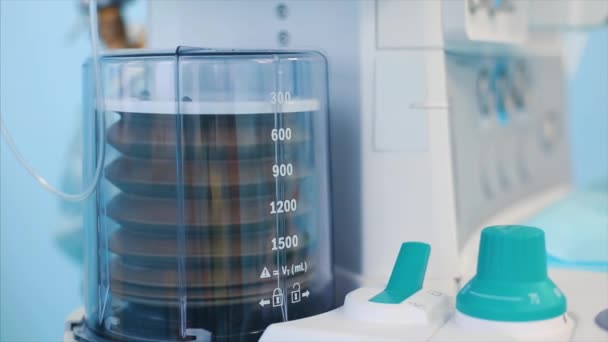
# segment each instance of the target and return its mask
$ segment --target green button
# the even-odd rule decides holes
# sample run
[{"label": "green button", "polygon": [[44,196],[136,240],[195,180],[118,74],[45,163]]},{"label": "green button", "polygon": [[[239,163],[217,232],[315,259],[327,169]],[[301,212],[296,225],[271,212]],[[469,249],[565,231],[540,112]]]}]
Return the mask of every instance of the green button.
[{"label": "green button", "polygon": [[547,261],[544,232],[539,228],[515,225],[513,226],[495,226],[486,228],[482,231],[478,257],[477,274],[459,293],[457,297],[456,307],[462,313],[478,318],[501,321],[530,321],[547,319],[559,316],[566,312],[566,298],[547,275]]},{"label": "green button", "polygon": [[390,304],[397,304],[402,302],[413,294],[420,290],[422,287],[430,253],[430,245],[420,242],[407,242],[402,244],[399,254],[394,267],[388,284],[385,290],[372,298],[371,302]]}]

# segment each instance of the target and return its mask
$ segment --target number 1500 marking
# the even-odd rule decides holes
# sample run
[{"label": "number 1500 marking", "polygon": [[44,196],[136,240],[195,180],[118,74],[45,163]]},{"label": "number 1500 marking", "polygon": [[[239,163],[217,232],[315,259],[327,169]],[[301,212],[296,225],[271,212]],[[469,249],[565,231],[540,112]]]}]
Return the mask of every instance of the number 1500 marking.
[{"label": "number 1500 marking", "polygon": [[271,240],[272,244],[272,249],[273,251],[278,250],[288,249],[293,247],[297,247],[299,242],[297,234],[292,236],[282,237],[277,238],[279,239],[274,238]]}]

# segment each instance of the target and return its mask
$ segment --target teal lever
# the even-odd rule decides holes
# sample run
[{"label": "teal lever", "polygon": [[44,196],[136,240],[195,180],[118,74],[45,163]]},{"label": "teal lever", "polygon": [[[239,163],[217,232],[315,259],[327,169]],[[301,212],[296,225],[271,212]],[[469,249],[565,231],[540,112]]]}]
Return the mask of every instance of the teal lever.
[{"label": "teal lever", "polygon": [[407,242],[402,244],[388,284],[385,290],[369,300],[376,303],[395,304],[400,303],[421,289],[423,284],[431,248],[429,244],[418,242]]}]

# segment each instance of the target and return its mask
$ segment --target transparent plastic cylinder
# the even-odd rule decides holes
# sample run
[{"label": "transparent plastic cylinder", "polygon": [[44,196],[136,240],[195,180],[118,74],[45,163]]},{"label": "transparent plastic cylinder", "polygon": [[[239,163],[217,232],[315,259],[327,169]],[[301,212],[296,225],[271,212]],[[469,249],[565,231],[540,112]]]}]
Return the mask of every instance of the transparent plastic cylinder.
[{"label": "transparent plastic cylinder", "polygon": [[[170,52],[107,55],[101,58],[104,92],[103,106],[106,125],[104,170],[96,195],[87,205],[86,230],[85,328],[80,334],[82,339],[136,341],[229,340],[241,341],[256,340],[269,324],[313,315],[329,310],[333,303],[328,155],[327,64],[324,56],[314,52],[254,51],[220,51],[188,48]],[[87,138],[84,166],[86,178],[92,178],[96,164],[96,128],[93,81],[89,67],[85,65],[85,130]]]}]

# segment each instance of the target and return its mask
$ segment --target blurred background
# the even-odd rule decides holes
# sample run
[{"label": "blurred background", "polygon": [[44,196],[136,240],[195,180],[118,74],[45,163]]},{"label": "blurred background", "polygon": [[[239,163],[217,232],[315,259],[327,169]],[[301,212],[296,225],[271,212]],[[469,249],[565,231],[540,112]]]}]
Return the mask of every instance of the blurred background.
[{"label": "blurred background", "polygon": [[[80,190],[81,128],[81,65],[90,52],[87,19],[80,2],[73,0],[34,1],[0,0],[0,112],[22,153],[53,184],[59,184],[63,190],[74,192]],[[79,253],[81,206],[61,201],[41,188],[22,168],[8,149],[5,140],[0,141],[0,341],[58,341],[62,339],[65,319],[72,310],[82,305],[82,267]],[[585,34],[574,32],[567,34],[566,59],[581,61],[569,70],[568,86],[572,161],[576,186],[581,187],[608,179],[608,30],[604,28]],[[126,19],[131,23],[144,23],[146,14],[144,0],[130,1],[125,8]]]},{"label": "blurred background", "polygon": [[[65,191],[76,192],[80,190],[81,174],[81,123],[82,63],[91,54],[86,8],[77,0],[13,0],[0,0],[0,112],[18,147],[34,167],[53,184]],[[82,280],[81,249],[74,245],[81,239],[81,204],[62,201],[41,188],[18,163],[3,139],[0,145],[0,278],[0,341],[62,341],[64,323],[69,313],[82,304]],[[143,23],[145,16],[145,1],[131,1],[125,5],[125,18],[134,23]]]}]

